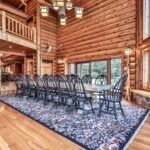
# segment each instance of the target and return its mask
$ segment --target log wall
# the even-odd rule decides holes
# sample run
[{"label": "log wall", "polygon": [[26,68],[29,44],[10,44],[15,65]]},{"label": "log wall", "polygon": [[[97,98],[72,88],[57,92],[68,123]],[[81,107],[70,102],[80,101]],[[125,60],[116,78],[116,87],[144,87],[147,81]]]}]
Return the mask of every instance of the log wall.
[{"label": "log wall", "polygon": [[[84,17],[81,19],[75,19],[73,11],[68,14],[68,22],[66,26],[58,26],[58,46],[62,45],[58,50],[57,54],[57,58],[63,58],[66,63],[73,62],[78,62],[96,60],[102,59],[105,55],[112,57],[116,55],[120,55],[124,58],[122,63],[125,65],[127,61],[126,57],[124,55],[124,50],[126,47],[130,47],[134,49],[134,51],[130,58],[131,88],[135,88],[135,83],[136,75],[135,77],[136,69],[135,49],[136,45],[136,1],[134,0],[94,0],[86,1],[88,0],[83,0],[82,4],[84,8]],[[64,75],[65,69],[64,64],[58,64],[57,68],[57,72]]]},{"label": "log wall", "polygon": [[[150,52],[150,37],[146,38],[148,39],[143,40],[143,0],[137,0],[137,27],[137,42],[136,57],[136,64],[137,62],[136,69],[136,88],[139,89],[143,89],[143,53],[144,51],[148,51],[149,50]],[[150,89],[146,89],[146,90],[150,90]]]},{"label": "log wall", "polygon": [[[41,36],[40,42],[41,48],[40,46],[41,59],[43,59],[49,60],[53,61],[53,74],[56,74],[56,53],[57,31],[57,18],[56,14],[53,13],[55,12],[50,11],[48,19],[47,17],[41,17],[40,22],[40,38]],[[47,51],[48,47],[48,43],[52,48],[52,50],[49,54]],[[42,60],[41,61],[42,64]]]}]

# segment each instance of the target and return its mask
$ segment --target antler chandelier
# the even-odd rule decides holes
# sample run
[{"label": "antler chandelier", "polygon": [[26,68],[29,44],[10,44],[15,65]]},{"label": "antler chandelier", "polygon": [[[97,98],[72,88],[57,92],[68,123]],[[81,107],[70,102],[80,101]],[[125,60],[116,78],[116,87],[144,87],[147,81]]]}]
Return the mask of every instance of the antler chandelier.
[{"label": "antler chandelier", "polygon": [[67,10],[69,11],[73,9],[75,10],[75,14],[76,18],[82,18],[83,16],[83,8],[81,7],[74,7],[73,4],[72,0],[52,0],[52,5],[48,4],[50,5],[47,5],[41,6],[41,15],[44,16],[48,16],[49,14],[49,7],[50,7],[55,10],[58,11],[59,19],[61,25],[66,25],[67,21],[66,9]]}]

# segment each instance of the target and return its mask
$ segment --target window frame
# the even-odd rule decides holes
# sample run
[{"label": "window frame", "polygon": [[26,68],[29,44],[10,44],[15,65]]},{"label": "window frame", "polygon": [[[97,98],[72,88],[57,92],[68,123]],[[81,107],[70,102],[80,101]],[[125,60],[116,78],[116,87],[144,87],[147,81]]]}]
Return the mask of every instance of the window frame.
[{"label": "window frame", "polygon": [[116,56],[108,58],[101,59],[89,61],[78,62],[74,64],[76,65],[75,69],[75,74],[77,74],[77,65],[80,64],[89,63],[89,75],[91,75],[91,63],[94,62],[106,61],[107,69],[107,74],[106,74],[108,78],[108,84],[111,84],[111,60],[113,59],[117,59],[118,58],[119,59],[120,57],[121,61],[121,76],[123,73],[123,67],[122,62],[123,64],[123,56],[119,55],[121,56]]},{"label": "window frame", "polygon": [[[143,39],[143,41],[147,41],[148,39],[150,39],[150,35],[148,37],[144,38],[144,30],[143,30],[144,29],[144,9],[143,8],[144,8],[144,2],[145,0],[142,0],[142,18],[141,19],[142,19],[142,39]],[[149,22],[150,22],[150,16],[149,16]],[[150,4],[149,4],[149,7],[150,7]],[[149,8],[150,9],[150,8]],[[150,15],[150,14],[149,15]],[[150,31],[149,32],[150,32]],[[150,33],[149,34],[150,34]]]},{"label": "window frame", "polygon": [[[147,76],[147,75],[145,75],[145,71],[144,70],[147,70],[147,68],[146,67],[144,67],[144,65],[147,66],[144,64],[147,62],[146,60],[144,61],[145,58],[147,58],[146,54],[147,55],[148,52],[148,57],[150,57],[150,50],[143,51],[143,56],[142,56],[142,59],[143,59],[143,75],[142,76],[143,76],[143,79],[142,80],[143,80],[143,88],[142,89],[147,91],[150,91],[150,81],[149,81],[149,84],[147,86],[145,82],[145,76]],[[149,66],[150,66],[150,58],[149,58]],[[150,69],[148,73],[150,74]],[[150,79],[149,79],[150,80]]]}]

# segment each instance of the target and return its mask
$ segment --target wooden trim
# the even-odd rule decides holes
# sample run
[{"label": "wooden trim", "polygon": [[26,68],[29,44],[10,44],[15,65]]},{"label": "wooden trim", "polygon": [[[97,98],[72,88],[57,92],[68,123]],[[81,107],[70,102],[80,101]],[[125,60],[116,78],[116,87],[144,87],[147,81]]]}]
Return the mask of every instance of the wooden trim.
[{"label": "wooden trim", "polygon": [[10,52],[6,50],[0,50],[0,53],[9,54],[20,56],[24,56],[26,55],[22,53]]},{"label": "wooden trim", "polygon": [[22,11],[4,2],[0,2],[0,9],[3,10],[4,10],[10,13],[14,14],[23,18],[27,18],[28,16]]}]

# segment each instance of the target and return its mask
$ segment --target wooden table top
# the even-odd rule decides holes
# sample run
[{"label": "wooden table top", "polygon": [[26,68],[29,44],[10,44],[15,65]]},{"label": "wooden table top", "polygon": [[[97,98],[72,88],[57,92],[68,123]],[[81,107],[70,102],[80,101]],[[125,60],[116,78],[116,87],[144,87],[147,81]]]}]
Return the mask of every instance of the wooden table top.
[{"label": "wooden table top", "polygon": [[114,86],[110,85],[104,85],[90,84],[84,84],[85,91],[90,92],[99,92],[103,90],[108,90],[112,88]]}]

